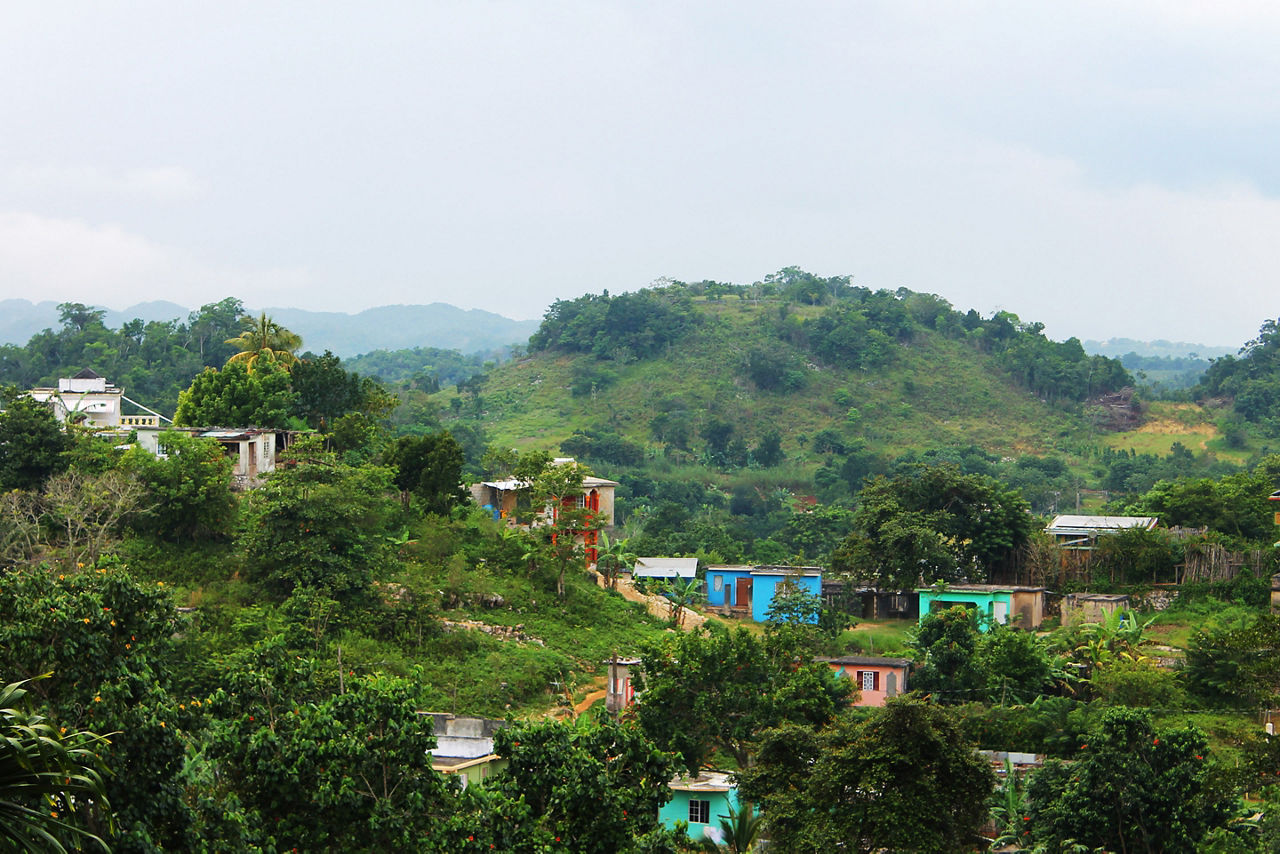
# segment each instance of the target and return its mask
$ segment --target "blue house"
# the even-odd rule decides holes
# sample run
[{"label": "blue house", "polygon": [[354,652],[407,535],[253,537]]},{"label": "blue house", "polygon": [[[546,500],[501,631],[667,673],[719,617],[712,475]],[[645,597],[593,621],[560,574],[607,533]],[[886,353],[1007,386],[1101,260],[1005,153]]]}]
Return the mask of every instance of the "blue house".
[{"label": "blue house", "polygon": [[738,616],[749,616],[760,623],[764,621],[780,585],[789,585],[796,590],[821,596],[821,569],[814,567],[724,565],[711,565],[706,568],[707,603],[709,607],[724,609]]},{"label": "blue house", "polygon": [[706,594],[707,605],[711,607],[725,608],[745,614],[750,613],[751,608],[752,576],[753,567],[744,565],[709,565],[706,570],[707,589]]},{"label": "blue house", "polygon": [[763,566],[751,570],[751,604],[752,618],[758,622],[765,622],[773,600],[780,591],[780,587],[791,587],[794,592],[804,592],[817,596],[821,596],[821,568],[811,567]]},{"label": "blue house", "polygon": [[675,830],[679,821],[687,822],[687,836],[696,842],[708,837],[721,843],[720,819],[728,820],[731,809],[736,813],[739,809],[736,787],[730,782],[728,773],[713,771],[703,771],[694,778],[682,776],[670,781],[669,786],[672,791],[672,799],[659,810],[659,822],[669,829]]}]

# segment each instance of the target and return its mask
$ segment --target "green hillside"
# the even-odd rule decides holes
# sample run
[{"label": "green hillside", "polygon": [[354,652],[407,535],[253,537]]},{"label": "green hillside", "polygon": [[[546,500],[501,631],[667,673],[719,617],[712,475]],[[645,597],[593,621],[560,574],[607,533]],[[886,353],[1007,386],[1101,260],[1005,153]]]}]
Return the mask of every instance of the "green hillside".
[{"label": "green hillside", "polygon": [[[1132,381],[1116,360],[1086,355],[1077,342],[1049,342],[1035,325],[1003,312],[986,319],[955,311],[941,298],[902,291],[893,293],[838,287],[834,300],[805,302],[781,285],[773,295],[706,293],[705,283],[613,297],[590,297],[553,306],[525,356],[437,396],[444,423],[469,444],[473,464],[484,447],[558,449],[590,461],[601,471],[691,474],[728,488],[743,481],[812,494],[819,470],[858,455],[871,473],[908,453],[978,452],[994,460],[1057,455],[1077,469],[1101,448],[1089,398]],[[632,297],[642,300],[612,331],[607,313]],[[757,449],[774,432],[780,441],[781,460],[761,460]],[[644,310],[662,315],[645,329]],[[584,346],[579,331],[592,329]]]}]

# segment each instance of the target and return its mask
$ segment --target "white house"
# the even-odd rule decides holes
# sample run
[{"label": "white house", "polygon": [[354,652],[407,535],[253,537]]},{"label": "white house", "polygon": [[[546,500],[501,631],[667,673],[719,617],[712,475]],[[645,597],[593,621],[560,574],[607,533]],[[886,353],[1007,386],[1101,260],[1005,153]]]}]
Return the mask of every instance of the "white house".
[{"label": "white house", "polygon": [[71,378],[59,378],[57,387],[37,387],[28,391],[28,395],[37,401],[48,404],[56,418],[63,422],[78,423],[96,430],[116,430],[158,425],[160,419],[157,413],[146,415],[122,415],[122,402],[126,401],[143,408],[123,395],[123,390],[113,385],[90,369],[84,369]]},{"label": "white house", "polygon": [[230,429],[138,427],[137,432],[138,446],[157,456],[164,456],[159,444],[160,434],[164,432],[179,432],[187,435],[216,440],[233,463],[233,486],[240,489],[252,489],[261,485],[266,475],[275,470],[278,453],[292,444],[293,432],[262,428],[250,428]]}]

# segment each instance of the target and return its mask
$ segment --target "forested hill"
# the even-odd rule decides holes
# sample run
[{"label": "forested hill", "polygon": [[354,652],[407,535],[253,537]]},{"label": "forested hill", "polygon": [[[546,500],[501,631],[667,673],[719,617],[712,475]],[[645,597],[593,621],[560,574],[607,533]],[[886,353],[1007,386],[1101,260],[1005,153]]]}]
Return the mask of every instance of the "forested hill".
[{"label": "forested hill", "polygon": [[1089,440],[1094,422],[1085,417],[1090,401],[1130,385],[1133,380],[1117,359],[1087,355],[1078,341],[1055,342],[1044,337],[1041,325],[1002,311],[988,317],[955,309],[941,297],[908,291],[874,291],[850,286],[846,277],[824,278],[791,269],[751,286],[683,282],[610,297],[608,293],[553,303],[529,344],[529,356],[462,384],[451,414],[457,430],[483,429],[489,439],[516,445],[555,444],[608,467],[654,457],[730,469],[772,462],[778,455],[765,447],[776,433],[783,458],[816,466],[832,453],[866,452],[891,456],[913,449],[975,446],[1000,455],[1042,454]]}]

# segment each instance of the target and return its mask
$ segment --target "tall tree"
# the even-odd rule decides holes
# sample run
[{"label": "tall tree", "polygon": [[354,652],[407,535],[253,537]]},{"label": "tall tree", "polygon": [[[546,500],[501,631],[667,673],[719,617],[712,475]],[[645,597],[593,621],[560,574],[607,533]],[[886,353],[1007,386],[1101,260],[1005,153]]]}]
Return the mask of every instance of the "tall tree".
[{"label": "tall tree", "polygon": [[464,461],[463,449],[447,431],[438,434],[414,437],[402,437],[386,452],[387,462],[395,468],[394,483],[400,488],[403,501],[407,509],[410,494],[416,496],[425,512],[446,516],[452,508],[467,502],[468,496],[461,484]]},{"label": "tall tree", "polygon": [[180,394],[174,421],[178,425],[201,426],[284,428],[288,425],[291,411],[296,400],[288,371],[271,356],[256,360],[251,367],[245,362],[230,362],[221,370],[209,368],[196,377],[189,388]]},{"label": "tall tree", "polygon": [[1196,728],[1156,729],[1147,710],[1113,709],[1105,713],[1072,764],[1050,762],[1032,778],[1028,789],[1031,836],[1053,854],[1066,851],[1066,839],[1088,847],[1123,852],[1195,852],[1206,831],[1223,821],[1228,813],[1221,793],[1209,782],[1208,739]]},{"label": "tall tree", "polygon": [[842,718],[824,731],[793,725],[773,730],[763,735],[757,765],[739,774],[741,795],[758,803],[768,819],[772,844],[781,850],[803,854],[844,850],[864,853],[881,850],[945,853],[968,850],[977,840],[977,832],[986,817],[986,801],[994,787],[994,776],[987,764],[963,738],[953,715],[941,707],[910,697],[893,699],[867,719]]},{"label": "tall tree", "polygon": [[642,651],[644,702],[636,708],[640,724],[654,741],[677,756],[691,773],[695,773],[716,749],[732,755],[740,768],[748,767],[760,732],[788,721],[817,725],[825,724],[847,700],[850,690],[849,680],[835,678],[826,664],[796,662],[791,649],[772,647],[742,628],[734,631],[696,632],[675,636]]}]

